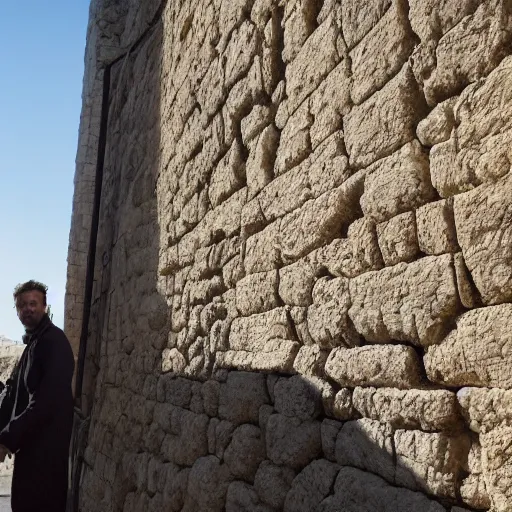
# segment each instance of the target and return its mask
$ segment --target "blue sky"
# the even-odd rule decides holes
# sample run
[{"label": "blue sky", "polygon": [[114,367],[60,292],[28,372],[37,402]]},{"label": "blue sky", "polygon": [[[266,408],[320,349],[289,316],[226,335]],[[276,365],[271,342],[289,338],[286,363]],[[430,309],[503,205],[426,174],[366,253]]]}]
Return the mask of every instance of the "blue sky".
[{"label": "blue sky", "polygon": [[57,325],[62,326],[66,271],[66,263],[72,200],[74,169],[81,102],[84,52],[89,0],[29,0],[22,2],[0,2],[0,266],[0,333],[17,340],[21,339],[23,329],[13,309],[12,290],[17,283],[33,278],[45,282],[49,287],[49,298]]}]

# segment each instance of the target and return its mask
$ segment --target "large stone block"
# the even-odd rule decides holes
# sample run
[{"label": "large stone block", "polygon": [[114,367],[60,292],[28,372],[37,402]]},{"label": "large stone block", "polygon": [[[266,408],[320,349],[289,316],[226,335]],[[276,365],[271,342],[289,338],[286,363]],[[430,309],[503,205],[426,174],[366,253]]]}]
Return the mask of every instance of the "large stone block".
[{"label": "large stone block", "polygon": [[512,107],[511,85],[512,81],[512,58],[508,57],[484,80],[480,80],[463,91],[454,107],[455,127],[449,140],[435,145],[432,149],[430,157],[432,182],[443,198],[469,190],[482,183],[496,181],[510,170],[510,142],[512,138],[512,128],[510,114]]},{"label": "large stone block", "polygon": [[287,103],[288,112],[292,113],[322,81],[327,75],[340,61],[340,50],[343,50],[343,41],[340,35],[340,30],[335,16],[329,16],[313,33],[305,43],[293,61],[286,68],[286,90],[288,98]]},{"label": "large stone block", "polygon": [[356,0],[349,0],[341,3],[342,11],[342,20],[343,34],[346,42],[349,48],[354,47],[378,22],[385,14],[391,5],[392,0],[372,0],[362,5]]},{"label": "large stone block", "polygon": [[283,512],[309,512],[316,509],[320,502],[330,494],[332,486],[339,470],[338,466],[324,459],[313,461],[313,462],[299,473],[293,482],[290,490],[287,495],[284,506]]},{"label": "large stone block", "polygon": [[472,191],[455,197],[454,206],[455,222],[459,244],[461,246],[464,259],[484,304],[495,304],[512,301],[512,203],[510,199],[512,195],[512,177],[509,175],[493,185],[479,187]]},{"label": "large stone block", "polygon": [[430,179],[428,156],[417,141],[411,141],[394,154],[377,162],[368,169],[368,174],[365,180],[364,191],[360,202],[364,214],[377,222],[383,222],[401,213],[412,210],[432,200],[435,195]]},{"label": "large stone block", "polygon": [[427,100],[431,105],[456,93],[470,83],[475,81],[491,72],[508,53],[507,49],[512,39],[512,10],[510,4],[505,0],[492,0],[486,2],[482,2],[474,14],[468,16],[450,30],[439,40],[436,50],[436,66],[431,76],[425,83],[425,93]]},{"label": "large stone block", "polygon": [[415,430],[413,431],[399,430],[394,433],[394,445],[396,453],[396,468],[395,483],[400,486],[429,493],[436,496],[456,499],[464,471],[464,467],[470,447],[470,442],[467,436],[460,434],[453,437],[443,433],[427,433]]},{"label": "large stone block", "polygon": [[393,340],[409,341],[419,345],[427,346],[440,340],[448,330],[459,309],[459,300],[455,281],[453,263],[451,254],[437,257],[427,257],[409,264],[403,263],[374,272],[370,272],[350,280],[350,295],[353,303],[348,313],[358,332],[368,340],[381,343]]},{"label": "large stone block", "polygon": [[405,212],[377,225],[377,229],[378,241],[384,263],[389,267],[401,262],[409,262],[415,259],[419,251],[416,224],[416,218],[414,212]]},{"label": "large stone block", "polygon": [[236,300],[237,308],[241,315],[248,316],[277,308],[279,304],[278,289],[278,274],[277,269],[273,271],[251,274],[237,282],[236,289]]},{"label": "large stone block", "polygon": [[453,211],[453,201],[449,199],[429,203],[419,208],[416,212],[416,218],[418,234],[418,242],[420,250],[425,253],[431,255],[437,255],[452,252],[457,252],[459,248],[457,240]]},{"label": "large stone block", "polygon": [[423,494],[390,485],[383,479],[370,473],[353,468],[345,467],[339,471],[334,487],[334,495],[325,499],[317,510],[321,512],[360,512],[409,512],[413,510],[417,512],[445,512],[445,508],[440,504],[430,499]]},{"label": "large stone block", "polygon": [[221,384],[219,402],[219,418],[226,419],[236,424],[249,423],[257,423],[259,415],[259,409],[261,405],[269,403],[269,399],[264,375],[255,373],[237,372],[229,372],[226,383]]},{"label": "large stone block", "polygon": [[393,430],[389,425],[365,418],[360,420],[346,422],[338,434],[336,445],[336,459],[339,465],[356,467],[380,476],[394,484],[395,474],[393,436]]},{"label": "large stone block", "polygon": [[281,414],[273,414],[269,419],[267,424],[266,435],[267,456],[274,464],[281,465],[285,465],[297,469],[301,468],[307,465],[321,453],[321,423],[318,421],[310,420],[302,422],[299,418],[293,418],[285,416]]},{"label": "large stone block", "polygon": [[274,387],[274,406],[276,411],[286,416],[298,418],[302,420],[306,420],[315,419],[322,411],[322,395],[321,391],[316,385],[315,381],[301,376],[294,376],[290,378],[283,378],[277,381]]},{"label": "large stone block", "polygon": [[416,125],[423,115],[424,111],[424,101],[421,96],[416,82],[409,66],[405,64],[401,71],[381,89],[363,103],[354,107],[344,118],[345,138],[351,165],[358,167],[365,167],[379,159],[390,155],[401,146],[414,139]]},{"label": "large stone block", "polygon": [[330,354],[326,364],[326,374],[340,385],[348,387],[365,386],[384,386],[405,389],[421,385],[421,375],[418,357],[414,350],[410,347],[398,345],[387,345],[385,346],[367,346],[349,349],[343,348],[335,348]]},{"label": "large stone block", "polygon": [[466,312],[457,319],[457,326],[440,344],[429,347],[424,357],[424,362],[428,377],[431,381],[450,386],[482,386],[499,387],[508,389],[512,387],[512,373],[510,369],[512,355],[507,349],[512,328],[512,304],[504,304],[497,306],[489,307]]},{"label": "large stone block", "polygon": [[261,463],[256,474],[254,486],[263,502],[272,507],[279,510],[284,506],[285,499],[295,477],[295,473],[293,469],[285,466],[274,465],[270,461],[266,460]]},{"label": "large stone block", "polygon": [[380,88],[399,71],[411,52],[415,42],[407,17],[408,3],[401,0],[394,0],[389,8],[382,17],[366,36],[349,52],[352,64],[352,81],[351,96],[354,103],[359,104]]},{"label": "large stone block", "polygon": [[447,390],[402,390],[390,388],[365,388],[359,387],[354,390],[353,397],[353,406],[362,416],[388,423],[394,428],[420,429],[426,431],[450,430],[455,429],[461,424],[461,417],[458,411],[456,394]]},{"label": "large stone block", "polygon": [[313,304],[308,308],[307,319],[309,332],[314,341],[322,348],[331,348],[341,345],[351,347],[359,344],[359,338],[349,320],[348,313],[350,306],[350,299],[348,281],[345,277],[333,279],[321,278],[316,283],[313,289]]},{"label": "large stone block", "polygon": [[234,430],[231,441],[224,453],[224,461],[229,468],[231,472],[235,477],[252,483],[257,470],[261,462],[266,458],[265,447],[265,440],[260,428],[253,425],[246,424],[240,426]]},{"label": "large stone block", "polygon": [[229,485],[226,498],[225,512],[272,512],[271,508],[261,503],[260,503],[258,495],[254,488],[247,484],[239,481],[234,481]]}]

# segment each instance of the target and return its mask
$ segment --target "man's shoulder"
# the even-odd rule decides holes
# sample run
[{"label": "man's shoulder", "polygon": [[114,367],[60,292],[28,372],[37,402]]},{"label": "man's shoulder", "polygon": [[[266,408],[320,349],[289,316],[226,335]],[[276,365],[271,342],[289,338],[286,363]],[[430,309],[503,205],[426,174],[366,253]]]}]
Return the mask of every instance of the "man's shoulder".
[{"label": "man's shoulder", "polygon": [[71,346],[70,345],[69,341],[63,330],[52,323],[51,322],[47,329],[42,333],[41,338],[42,340],[46,340],[50,341],[54,343],[62,344],[67,346]]}]

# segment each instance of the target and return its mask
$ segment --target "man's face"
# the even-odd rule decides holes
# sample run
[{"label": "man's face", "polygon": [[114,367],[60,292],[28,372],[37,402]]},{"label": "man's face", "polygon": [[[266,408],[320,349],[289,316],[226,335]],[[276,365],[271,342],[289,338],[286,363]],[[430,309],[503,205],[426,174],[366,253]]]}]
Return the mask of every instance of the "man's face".
[{"label": "man's face", "polygon": [[37,327],[46,312],[46,307],[44,304],[44,296],[42,292],[35,290],[31,291],[28,291],[21,294],[17,297],[16,304],[16,308],[19,319],[26,328],[31,329]]}]

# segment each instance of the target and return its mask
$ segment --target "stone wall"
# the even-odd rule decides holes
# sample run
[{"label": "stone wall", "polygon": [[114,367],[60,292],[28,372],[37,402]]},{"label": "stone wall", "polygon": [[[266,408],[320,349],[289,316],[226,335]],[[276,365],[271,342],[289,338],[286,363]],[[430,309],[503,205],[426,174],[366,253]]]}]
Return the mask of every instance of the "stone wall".
[{"label": "stone wall", "polygon": [[[512,2],[501,0],[372,0],[364,3],[353,0],[232,0],[149,2],[103,0],[92,3],[70,257],[66,313],[68,330],[77,347],[85,285],[85,256],[91,231],[95,158],[102,162],[101,197],[81,409],[91,418],[80,489],[80,508],[85,511],[308,511],[381,512],[486,510],[512,512],[512,179],[510,175],[512,116]],[[99,142],[101,118],[106,130]]]}]

